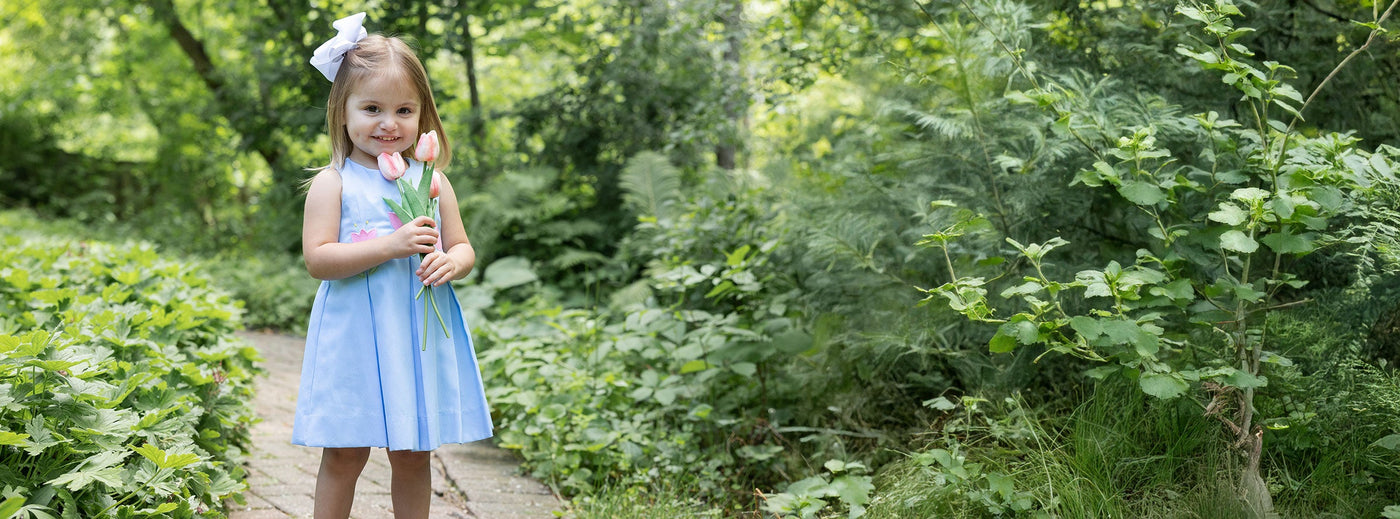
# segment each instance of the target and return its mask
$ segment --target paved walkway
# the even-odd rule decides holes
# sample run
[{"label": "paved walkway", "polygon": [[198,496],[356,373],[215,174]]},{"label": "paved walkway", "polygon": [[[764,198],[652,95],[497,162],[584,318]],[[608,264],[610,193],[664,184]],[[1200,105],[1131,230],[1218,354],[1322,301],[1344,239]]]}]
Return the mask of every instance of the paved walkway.
[{"label": "paved walkway", "polygon": [[[255,381],[254,407],[262,421],[251,428],[252,444],[247,470],[250,490],[244,494],[246,505],[230,504],[230,519],[279,519],[312,517],[314,488],[321,450],[293,445],[290,441],[304,343],[304,339],[294,336],[249,332],[240,335],[255,345],[266,360],[267,375]],[[445,446],[434,451],[432,518],[477,519],[543,519],[556,517],[554,511],[561,509],[560,503],[546,485],[517,475],[518,463],[510,453],[484,441],[470,444]],[[384,449],[375,449],[359,481],[351,518],[374,519],[392,517],[389,464]]]}]

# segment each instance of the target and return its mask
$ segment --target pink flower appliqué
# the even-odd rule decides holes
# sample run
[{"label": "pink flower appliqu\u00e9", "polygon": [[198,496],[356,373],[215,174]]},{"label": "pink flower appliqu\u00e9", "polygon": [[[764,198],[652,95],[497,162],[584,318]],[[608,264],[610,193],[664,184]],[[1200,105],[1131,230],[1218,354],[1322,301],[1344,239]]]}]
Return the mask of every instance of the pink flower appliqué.
[{"label": "pink flower appliqu\u00e9", "polygon": [[352,243],[356,243],[368,240],[376,237],[377,233],[375,229],[367,229],[351,233],[351,237]]},{"label": "pink flower appliqu\u00e9", "polygon": [[388,217],[391,224],[392,228],[397,229],[403,226],[403,224],[399,217],[392,211],[388,211]]}]

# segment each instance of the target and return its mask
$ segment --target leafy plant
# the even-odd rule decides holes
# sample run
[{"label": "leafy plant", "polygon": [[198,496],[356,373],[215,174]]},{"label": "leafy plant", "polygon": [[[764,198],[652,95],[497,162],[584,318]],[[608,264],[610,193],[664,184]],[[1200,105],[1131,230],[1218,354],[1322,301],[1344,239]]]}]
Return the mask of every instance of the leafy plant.
[{"label": "leafy plant", "polygon": [[59,238],[57,233],[33,232],[42,225],[10,213],[0,214],[3,267],[0,272],[0,413],[0,497],[24,499],[19,517],[180,516],[220,517],[224,502],[245,489],[240,457],[249,440],[251,384],[258,356],[253,348],[234,339],[238,310],[229,298],[184,264],[161,259],[150,244],[112,244]]},{"label": "leafy plant", "polygon": [[318,282],[309,276],[300,258],[276,254],[257,254],[230,252],[203,258],[191,258],[187,261],[197,262],[213,284],[230,294],[242,309],[240,323],[250,329],[268,329],[291,333],[305,333]]},{"label": "leafy plant", "polygon": [[[1269,312],[1301,302],[1290,296],[1308,282],[1286,268],[1291,260],[1340,241],[1329,234],[1371,183],[1393,181],[1394,157],[1360,150],[1355,139],[1342,134],[1300,135],[1293,128],[1306,104],[1301,95],[1284,81],[1291,69],[1275,62],[1253,63],[1249,49],[1235,41],[1251,30],[1233,26],[1232,17],[1242,13],[1228,0],[1209,5],[1182,3],[1177,12],[1204,25],[1205,39],[1196,45],[1179,49],[1207,69],[1223,71],[1223,80],[1243,94],[1242,104],[1252,119],[1242,124],[1211,111],[1164,124],[1189,132],[1184,145],[1202,150],[1194,155],[1164,147],[1157,138],[1159,123],[1154,120],[1100,146],[1084,135],[1106,133],[1061,104],[1079,94],[1054,83],[1044,87],[1026,70],[1034,89],[1012,96],[1039,105],[1056,114],[1056,129],[1082,143],[1094,163],[1075,177],[1074,182],[1115,195],[1137,214],[1129,220],[1145,243],[1128,266],[1110,260],[1105,267],[1079,271],[1072,281],[1051,278],[1049,253],[1070,243],[1060,238],[1025,245],[1007,237],[1020,256],[1011,266],[1027,269],[999,294],[1020,303],[1018,311],[1006,318],[996,317],[986,277],[959,277],[949,263],[951,282],[927,291],[969,318],[1000,325],[988,346],[996,353],[1031,345],[1108,364],[1089,372],[1101,378],[1118,372],[1136,380],[1144,392],[1164,399],[1179,397],[1195,383],[1211,395],[1205,411],[1227,425],[1250,458],[1242,473],[1241,490],[1254,513],[1263,514],[1273,509],[1269,492],[1258,472],[1264,431],[1256,419],[1255,391],[1268,385],[1267,366],[1291,365],[1275,348],[1266,322]],[[946,249],[953,236],[947,232],[928,235],[922,244]],[[1294,116],[1288,125],[1270,117],[1271,109]],[[1070,294],[1101,303],[1077,307]]]},{"label": "leafy plant", "polygon": [[873,487],[870,476],[866,475],[867,467],[859,462],[846,462],[839,460],[829,460],[822,465],[831,475],[819,474],[791,483],[784,492],[766,495],[764,509],[781,517],[798,517],[805,519],[817,517],[832,503],[827,500],[833,498],[847,510],[847,517],[854,519],[865,515],[865,506],[869,501]]}]

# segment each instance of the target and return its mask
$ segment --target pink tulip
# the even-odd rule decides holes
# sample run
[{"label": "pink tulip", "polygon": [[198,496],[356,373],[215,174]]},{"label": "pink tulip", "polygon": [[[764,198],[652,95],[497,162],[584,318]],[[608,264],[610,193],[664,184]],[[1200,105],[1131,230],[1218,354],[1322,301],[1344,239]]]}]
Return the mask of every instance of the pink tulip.
[{"label": "pink tulip", "polygon": [[439,152],[439,147],[438,138],[435,130],[422,134],[415,147],[415,158],[421,162],[433,162],[436,158]]},{"label": "pink tulip", "polygon": [[396,152],[392,154],[386,153],[381,153],[378,158],[378,166],[383,177],[387,180],[392,182],[403,176],[407,168],[407,164],[399,153]]},{"label": "pink tulip", "polygon": [[438,174],[434,173],[432,176],[430,185],[429,190],[429,198],[435,199],[439,197],[440,192],[441,188],[440,177]]}]

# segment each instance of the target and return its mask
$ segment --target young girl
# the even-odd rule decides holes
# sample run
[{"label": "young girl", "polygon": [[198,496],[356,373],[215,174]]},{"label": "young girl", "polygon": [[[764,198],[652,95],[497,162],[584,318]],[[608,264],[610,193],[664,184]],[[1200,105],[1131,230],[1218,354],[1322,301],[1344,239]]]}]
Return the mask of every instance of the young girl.
[{"label": "young girl", "polygon": [[[401,200],[398,187],[379,172],[377,158],[381,153],[407,152],[421,132],[435,130],[441,141],[436,165],[448,165],[450,152],[422,64],[407,45],[397,38],[365,34],[362,13],[334,22],[341,33],[318,49],[311,62],[333,83],[327,107],[332,161],[312,179],[306,199],[303,234],[305,262],[310,275],[323,281],[316,295],[309,326],[292,439],[295,444],[324,448],[316,487],[314,512],[316,519],[348,517],[356,483],[373,446],[387,448],[392,472],[391,492],[395,518],[427,518],[431,492],[430,451],[442,444],[469,442],[491,437],[492,426],[471,341],[449,281],[462,278],[474,267],[475,254],[465,232],[451,183],[439,172],[424,172],[422,163],[412,162],[403,177],[415,184],[434,174],[440,182],[439,222],[427,217],[399,223],[384,199]],[[423,286],[432,291],[448,329],[444,330],[435,317],[425,321],[423,299],[414,297]]]}]

